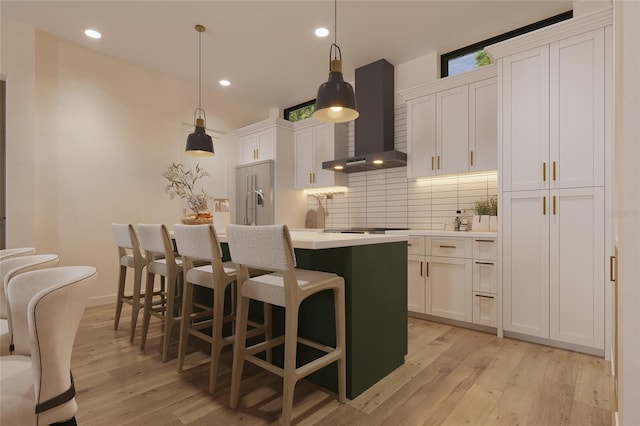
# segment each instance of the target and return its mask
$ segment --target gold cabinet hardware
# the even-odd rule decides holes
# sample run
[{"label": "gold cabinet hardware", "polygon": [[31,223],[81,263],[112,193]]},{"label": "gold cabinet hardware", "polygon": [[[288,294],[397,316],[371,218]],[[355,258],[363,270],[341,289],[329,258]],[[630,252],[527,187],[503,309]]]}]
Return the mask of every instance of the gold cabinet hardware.
[{"label": "gold cabinet hardware", "polygon": [[440,170],[441,168],[441,164],[440,157],[438,154],[437,159],[437,169]]},{"label": "gold cabinet hardware", "polygon": [[426,262],[426,277],[429,277],[429,262]]},{"label": "gold cabinet hardware", "polygon": [[436,157],[432,156],[431,159],[431,169],[434,170],[434,158]]},{"label": "gold cabinet hardware", "polygon": [[543,215],[546,215],[546,196],[543,196]]},{"label": "gold cabinet hardware", "polygon": [[470,154],[470,165],[473,166],[474,166],[474,151],[471,151]]},{"label": "gold cabinet hardware", "polygon": [[413,245],[410,243],[408,243],[408,247],[411,247]]},{"label": "gold cabinet hardware", "polygon": [[495,263],[491,262],[483,262],[477,261],[474,263],[481,265],[495,265]]},{"label": "gold cabinet hardware", "polygon": [[552,201],[553,199],[553,215],[556,215],[556,197],[554,194]]},{"label": "gold cabinet hardware", "polygon": [[317,174],[313,173],[313,182],[315,185],[316,181],[316,175]]},{"label": "gold cabinet hardware", "polygon": [[443,248],[450,248],[454,249],[458,247],[455,246],[453,245],[441,245],[438,247]]},{"label": "gold cabinet hardware", "polygon": [[543,162],[543,182],[546,182],[546,162]]},{"label": "gold cabinet hardware", "polygon": [[494,299],[494,297],[492,296],[477,294],[474,296],[486,299]]},{"label": "gold cabinet hardware", "polygon": [[552,166],[552,177],[555,182],[556,180],[556,161],[553,161]]},{"label": "gold cabinet hardware", "polygon": [[616,282],[616,277],[614,277],[614,265],[616,258],[616,256],[610,256],[609,267],[610,265],[610,281],[612,282]]},{"label": "gold cabinet hardware", "polygon": [[423,261],[420,261],[420,275],[422,278],[423,274]]},{"label": "gold cabinet hardware", "polygon": [[494,243],[495,241],[495,240],[479,239],[474,240],[477,242]]}]

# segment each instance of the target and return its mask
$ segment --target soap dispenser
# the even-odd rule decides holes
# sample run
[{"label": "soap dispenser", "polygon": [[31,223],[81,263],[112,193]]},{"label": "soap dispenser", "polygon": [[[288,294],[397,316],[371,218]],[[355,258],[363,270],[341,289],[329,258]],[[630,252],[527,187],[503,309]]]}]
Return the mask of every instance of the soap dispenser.
[{"label": "soap dispenser", "polygon": [[462,211],[458,210],[456,212],[457,215],[454,221],[454,230],[456,231],[460,231],[461,220],[460,218],[461,212]]}]

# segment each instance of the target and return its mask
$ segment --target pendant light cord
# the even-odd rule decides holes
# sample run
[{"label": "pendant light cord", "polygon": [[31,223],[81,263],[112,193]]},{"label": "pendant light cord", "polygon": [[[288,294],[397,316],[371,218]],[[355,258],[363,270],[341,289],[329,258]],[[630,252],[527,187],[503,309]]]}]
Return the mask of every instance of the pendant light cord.
[{"label": "pendant light cord", "polygon": [[201,117],[201,39],[202,33],[203,32],[199,31],[199,79],[199,117]]}]

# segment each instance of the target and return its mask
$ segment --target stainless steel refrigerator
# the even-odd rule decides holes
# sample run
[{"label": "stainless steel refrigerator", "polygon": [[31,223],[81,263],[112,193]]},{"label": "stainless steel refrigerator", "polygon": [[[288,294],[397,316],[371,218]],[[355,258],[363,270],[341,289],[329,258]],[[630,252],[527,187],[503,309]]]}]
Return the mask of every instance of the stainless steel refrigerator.
[{"label": "stainless steel refrigerator", "polygon": [[274,191],[274,177],[275,169],[273,160],[269,160],[249,164],[236,166],[236,223],[249,225],[253,224],[258,225],[264,225],[275,224]]}]

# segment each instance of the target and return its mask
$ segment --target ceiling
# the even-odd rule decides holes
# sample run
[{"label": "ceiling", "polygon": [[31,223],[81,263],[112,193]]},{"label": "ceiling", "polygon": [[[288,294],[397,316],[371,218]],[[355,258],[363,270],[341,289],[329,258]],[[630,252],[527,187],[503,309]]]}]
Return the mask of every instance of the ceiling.
[{"label": "ceiling", "polygon": [[[193,29],[196,23],[208,28],[202,37],[202,91],[260,107],[288,107],[314,98],[318,86],[328,77],[329,47],[333,41],[334,1],[265,1],[57,1],[1,0],[0,13],[5,17],[28,24],[58,37],[167,76],[198,84],[198,33]],[[353,81],[355,68],[383,58],[396,65],[432,52],[445,53],[571,9],[573,2],[557,0],[441,1],[386,1],[340,0],[337,4],[338,44],[342,50],[345,80]],[[87,27],[99,30],[103,36],[100,40],[89,39],[82,33]],[[312,31],[319,26],[328,27],[332,33],[323,40],[315,36]],[[228,87],[220,87],[217,82],[224,77],[233,83]]]}]

